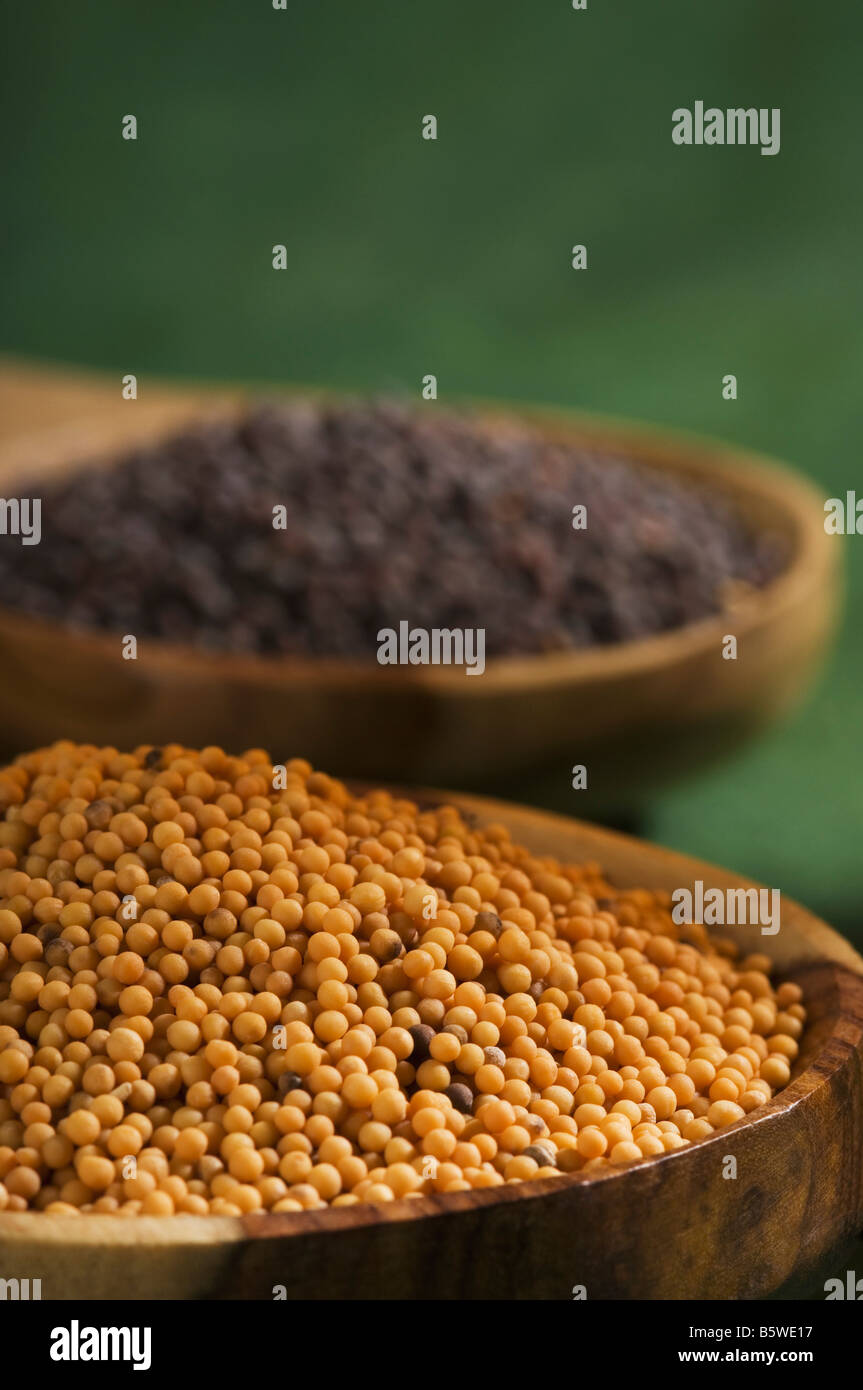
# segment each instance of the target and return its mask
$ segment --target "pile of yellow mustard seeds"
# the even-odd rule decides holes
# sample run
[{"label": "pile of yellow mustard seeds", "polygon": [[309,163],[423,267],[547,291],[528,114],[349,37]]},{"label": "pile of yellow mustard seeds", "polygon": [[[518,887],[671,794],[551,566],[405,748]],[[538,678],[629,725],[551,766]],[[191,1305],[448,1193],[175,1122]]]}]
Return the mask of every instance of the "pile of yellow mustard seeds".
[{"label": "pile of yellow mustard seeds", "polygon": [[703,927],[674,925],[667,893],[613,890],[596,865],[562,866],[513,844],[503,825],[472,826],[453,805],[427,809],[379,790],[360,797],[299,759],[277,768],[262,749],[231,757],[218,748],[140,747],[132,753],[62,742],[20,758],[0,774],[0,1209],[135,1214],[284,1212],[463,1191],[639,1160],[688,1145],[762,1107],[788,1080],[805,1017],[796,985],[770,983],[766,956],[737,960],[731,943],[709,940]]}]

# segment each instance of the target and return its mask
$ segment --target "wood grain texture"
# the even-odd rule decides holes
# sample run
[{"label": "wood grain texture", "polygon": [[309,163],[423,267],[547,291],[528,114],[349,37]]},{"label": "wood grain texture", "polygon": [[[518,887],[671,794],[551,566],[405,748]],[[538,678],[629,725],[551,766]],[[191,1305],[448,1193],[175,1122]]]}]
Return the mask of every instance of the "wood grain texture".
[{"label": "wood grain texture", "polygon": [[[800,906],[783,900],[781,931],[772,937],[745,926],[723,928],[747,950],[766,951],[802,987],[809,1016],[800,1057],[789,1086],[752,1117],[683,1150],[603,1173],[576,1174],[492,1190],[439,1195],[385,1206],[231,1218],[49,1218],[40,1213],[0,1214],[0,1270],[8,1277],[42,1277],[45,1298],[271,1298],[278,1284],[293,1298],[571,1298],[573,1285],[584,1285],[589,1299],[749,1298],[763,1296],[815,1266],[832,1247],[863,1224],[863,961],[850,944]],[[421,799],[453,801],[483,821],[505,822],[519,843],[569,862],[598,860],[615,886],[683,887],[700,878],[709,888],[749,887],[752,882],[714,866],[576,821],[481,798],[424,791]],[[737,1179],[722,1176],[727,1155],[737,1159]]]},{"label": "wood grain texture", "polygon": [[[836,547],[823,531],[823,499],[796,473],[754,455],[650,428],[526,408],[515,413],[549,437],[584,442],[711,485],[787,542],[792,558],[788,568],[764,590],[744,597],[731,613],[648,639],[578,652],[493,660],[479,679],[452,668],[381,667],[375,662],[210,655],[141,638],[138,661],[122,660],[120,636],[80,633],[0,608],[0,753],[66,738],[127,746],[143,740],[268,747],[278,759],[299,753],[339,775],[489,787],[502,780],[580,761],[593,765],[592,801],[641,802],[645,789],[718,759],[789,710],[809,684],[835,626],[838,590]],[[242,393],[186,393],[149,389],[137,403],[121,402],[116,384],[96,404],[93,381],[79,398],[65,376],[57,389],[50,373],[35,384],[30,373],[0,371],[0,410],[8,419],[0,445],[0,492],[27,471],[62,472],[91,457],[107,467],[118,450],[171,430],[184,421],[236,410]],[[492,428],[506,432],[514,417],[490,405],[484,412]],[[722,660],[722,637],[729,631],[738,637],[738,661]],[[40,389],[53,422],[42,431],[33,424]],[[17,398],[26,402],[14,428]],[[58,419],[56,389],[65,403]]]}]

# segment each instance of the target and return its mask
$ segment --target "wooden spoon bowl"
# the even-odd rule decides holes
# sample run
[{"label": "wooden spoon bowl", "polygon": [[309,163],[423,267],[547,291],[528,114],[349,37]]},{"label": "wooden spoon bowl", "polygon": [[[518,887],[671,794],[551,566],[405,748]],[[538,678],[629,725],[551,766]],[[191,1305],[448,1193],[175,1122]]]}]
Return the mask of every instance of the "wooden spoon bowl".
[{"label": "wooden spoon bowl", "polygon": [[[687,1148],[614,1170],[576,1174],[486,1190],[308,1213],[221,1217],[51,1217],[37,1212],[0,1214],[0,1270],[5,1278],[41,1278],[43,1298],[273,1298],[282,1287],[289,1298],[570,1298],[580,1285],[590,1299],[754,1298],[768,1295],[793,1275],[803,1275],[863,1222],[863,958],[841,937],[798,905],[785,900],[778,935],[761,935],[754,926],[723,927],[745,950],[769,953],[782,976],[800,982],[809,1016],[800,1057],[789,1085],[755,1114]],[[615,886],[672,890],[701,882],[720,889],[753,887],[752,882],[708,864],[585,824],[500,802],[448,793],[423,793],[430,802],[452,801],[482,821],[505,822],[517,842],[567,863],[596,859]],[[736,1178],[728,1178],[728,1157],[736,1159]]]},{"label": "wooden spoon bowl", "polygon": [[[142,638],[137,660],[123,660],[121,636],[77,631],[0,607],[0,753],[36,746],[61,738],[128,746],[142,739],[231,746],[241,728],[246,745],[266,746],[281,758],[297,751],[348,776],[451,784],[495,792],[521,778],[524,789],[550,775],[557,787],[569,785],[567,769],[576,761],[590,767],[589,787],[581,802],[591,810],[641,804],[647,788],[713,761],[781,716],[800,696],[812,678],[836,622],[838,550],[823,530],[823,499],[794,472],[757,456],[684,436],[571,414],[520,410],[516,418],[490,406],[482,412],[493,430],[505,431],[526,418],[544,436],[580,443],[711,486],[754,524],[774,532],[788,548],[788,566],[769,586],[742,597],[732,611],[661,635],[602,648],[491,660],[480,679],[447,667],[384,667],[375,662],[211,654]],[[169,394],[122,405],[113,386],[110,406],[86,396],[83,416],[66,403],[65,416],[42,430],[28,429],[0,440],[0,492],[30,473],[50,476],[92,459],[108,467],[117,453],[204,416],[240,409],[240,395]],[[738,660],[722,659],[723,637],[737,636]]]}]

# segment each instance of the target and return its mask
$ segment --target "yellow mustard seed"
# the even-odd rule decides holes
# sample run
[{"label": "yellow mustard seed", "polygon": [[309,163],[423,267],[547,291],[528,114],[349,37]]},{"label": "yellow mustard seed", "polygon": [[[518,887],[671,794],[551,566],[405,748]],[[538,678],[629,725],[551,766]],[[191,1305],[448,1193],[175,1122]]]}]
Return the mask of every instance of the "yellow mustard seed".
[{"label": "yellow mustard seed", "polygon": [[140,747],[130,754],[61,742],[0,769],[0,1210],[155,1216],[292,1212],[485,1188],[652,1159],[698,1141],[760,1109],[789,1080],[807,1017],[796,985],[770,983],[770,959],[757,953],[743,959],[672,919],[668,894],[612,888],[596,865],[562,866],[513,844],[504,826],[469,826],[455,807],[423,808],[383,791],[359,796],[295,758],[277,779],[267,753]]}]

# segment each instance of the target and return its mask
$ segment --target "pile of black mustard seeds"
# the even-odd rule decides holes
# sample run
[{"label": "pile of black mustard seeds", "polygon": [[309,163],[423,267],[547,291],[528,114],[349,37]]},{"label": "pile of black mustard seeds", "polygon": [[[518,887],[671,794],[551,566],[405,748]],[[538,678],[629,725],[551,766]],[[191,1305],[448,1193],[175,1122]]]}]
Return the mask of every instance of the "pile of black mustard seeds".
[{"label": "pile of black mustard seeds", "polygon": [[[722,497],[622,458],[601,457],[579,445],[547,442],[524,423],[499,434],[473,418],[385,403],[293,404],[255,407],[241,422],[201,423],[160,444],[131,452],[110,468],[83,468],[56,481],[23,483],[17,494],[42,498],[42,543],[24,547],[14,537],[0,537],[0,603],[76,627],[184,642],[212,650],[375,659],[379,631],[407,620],[414,628],[484,628],[488,657],[617,643],[675,628],[723,610],[731,594],[767,584],[783,566],[777,539],[751,529]],[[575,506],[586,507],[586,528],[573,529]],[[274,527],[274,508],[286,507],[285,529]]]}]

